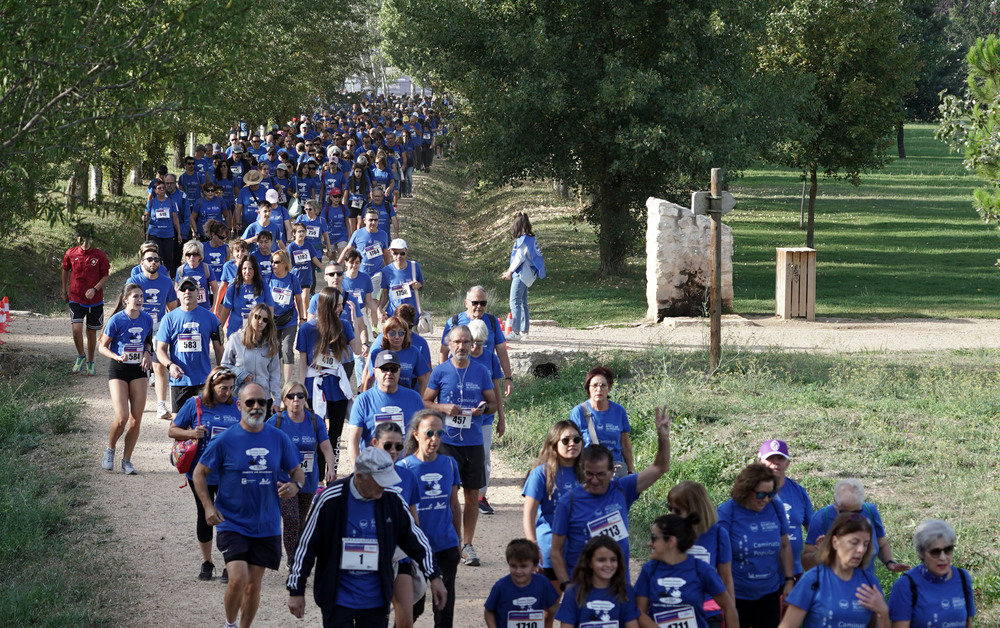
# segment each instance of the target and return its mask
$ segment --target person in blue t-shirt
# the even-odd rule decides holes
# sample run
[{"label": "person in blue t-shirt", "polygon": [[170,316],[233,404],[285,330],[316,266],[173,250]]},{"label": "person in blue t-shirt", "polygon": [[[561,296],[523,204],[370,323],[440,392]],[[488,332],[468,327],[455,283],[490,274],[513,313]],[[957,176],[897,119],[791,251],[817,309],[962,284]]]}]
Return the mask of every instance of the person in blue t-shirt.
[{"label": "person in blue t-shirt", "polygon": [[790,456],[788,446],[784,441],[774,439],[763,442],[758,451],[758,460],[773,470],[776,477],[776,489],[785,509],[789,527],[789,540],[791,544],[796,579],[803,573],[802,558],[804,539],[803,528],[807,533],[809,524],[813,516],[813,507],[807,492],[800,484],[785,475],[790,462]]},{"label": "person in blue t-shirt", "polygon": [[381,323],[392,316],[400,305],[409,304],[417,310],[419,316],[419,297],[418,292],[424,286],[424,278],[419,262],[407,259],[408,252],[406,240],[400,238],[393,239],[389,246],[390,253],[394,261],[382,269],[383,285],[386,289],[382,291],[379,300],[379,318]]},{"label": "person in blue t-shirt", "polygon": [[212,269],[203,259],[203,244],[197,240],[188,240],[183,247],[183,255],[185,262],[176,272],[175,281],[179,283],[183,277],[193,277],[198,283],[198,305],[210,310],[213,297],[218,291],[218,283]]},{"label": "person in blue t-shirt", "polygon": [[374,384],[374,365],[378,355],[383,351],[389,350],[395,353],[401,367],[399,382],[402,387],[409,388],[423,394],[429,380],[431,370],[428,362],[423,357],[418,348],[411,343],[412,333],[407,323],[400,318],[394,316],[386,321],[382,326],[382,332],[370,347],[369,356],[364,368],[364,372],[362,376],[362,389],[370,389]]},{"label": "person in blue t-shirt", "polygon": [[702,605],[707,596],[723,609],[726,625],[735,626],[740,625],[733,599],[715,569],[703,561],[688,553],[696,539],[694,525],[702,521],[697,512],[683,516],[671,514],[658,517],[651,527],[649,546],[651,558],[642,568],[635,584],[636,605],[641,612],[658,626],[684,626],[690,628],[709,628]]},{"label": "person in blue t-shirt", "polygon": [[[496,395],[497,405],[497,413],[484,415],[482,421],[485,481],[481,488],[478,506],[481,514],[492,515],[496,513],[489,503],[487,496],[492,471],[491,456],[491,450],[493,439],[494,422],[496,418],[496,430],[498,438],[502,437],[506,430],[506,419],[502,395]],[[498,359],[495,353],[486,353],[484,349],[485,342],[488,336],[488,331],[484,322],[477,319],[470,322],[468,326],[473,338],[472,348],[470,352],[470,359],[487,369],[490,373],[495,390],[500,391],[504,380],[503,372]],[[407,304],[401,304],[397,312],[404,311],[404,308],[415,309]]]},{"label": "person in blue t-shirt", "polygon": [[328,233],[329,227],[325,219],[319,216],[320,208],[320,201],[311,199],[304,202],[304,212],[296,218],[296,224],[300,224],[306,227],[306,241],[316,251],[321,258],[325,251],[332,257],[334,252],[331,248]]},{"label": "person in blue t-shirt", "polygon": [[522,491],[524,499],[522,520],[524,536],[536,544],[541,560],[542,573],[558,588],[559,581],[551,565],[551,530],[556,504],[562,496],[579,484],[582,478],[582,438],[577,426],[566,420],[559,420],[549,430],[542,446],[535,466],[527,475]]},{"label": "person in blue t-shirt", "polygon": [[262,232],[267,231],[271,234],[272,243],[280,248],[284,248],[285,236],[285,228],[281,220],[272,220],[272,214],[273,208],[271,203],[264,198],[257,204],[257,220],[247,226],[242,235],[242,239],[248,243],[252,244],[257,243]]},{"label": "person in blue t-shirt", "polygon": [[920,523],[914,531],[913,542],[916,553],[922,562],[904,574],[893,586],[889,600],[889,614],[893,625],[902,628],[933,626],[971,627],[976,611],[973,592],[972,578],[966,570],[954,567],[952,563],[957,537],[955,530],[947,522],[937,519],[929,519]]},{"label": "person in blue t-shirt", "polygon": [[252,308],[259,303],[263,303],[269,306],[273,314],[274,306],[269,285],[263,277],[256,259],[248,254],[241,262],[236,276],[231,286],[227,289],[222,306],[219,310],[219,321],[226,321],[226,333],[227,337],[240,330],[243,326]]},{"label": "person in blue t-shirt", "polygon": [[221,188],[217,187],[215,183],[209,181],[202,186],[202,191],[200,196],[193,206],[190,220],[197,236],[203,241],[211,237],[211,232],[206,227],[208,221],[213,220],[221,222],[226,221],[221,193]]},{"label": "person in blue t-shirt", "polygon": [[581,553],[579,566],[574,570],[572,583],[565,591],[562,602],[555,616],[562,628],[638,628],[641,614],[636,606],[634,590],[629,584],[627,572],[628,559],[619,545],[608,536],[598,535],[588,541]]},{"label": "person in blue t-shirt", "polygon": [[837,517],[822,543],[816,567],[806,572],[785,599],[788,606],[779,628],[819,628],[829,626],[844,628],[866,628],[875,615],[876,625],[882,628],[889,627],[889,608],[882,593],[879,581],[866,573],[863,566],[872,560],[877,545],[874,541],[872,526],[866,517],[856,513],[843,513]]},{"label": "person in blue t-shirt", "polygon": [[177,268],[174,246],[182,242],[180,219],[180,210],[166,192],[166,184],[158,180],[153,186],[154,195],[148,200],[143,216],[143,220],[147,225],[147,237],[158,245],[163,264],[169,275],[173,273]]},{"label": "person in blue t-shirt", "polygon": [[[670,512],[681,517],[694,513],[699,516],[699,522],[692,527],[696,537],[693,545],[685,552],[715,569],[731,598],[735,600],[732,572],[732,550],[729,535],[719,526],[716,506],[712,502],[704,485],[693,481],[682,481],[670,489],[667,496],[667,502]],[[710,628],[721,628],[723,620],[720,606],[711,596],[707,596],[703,605],[706,621]]]},{"label": "person in blue t-shirt", "polygon": [[[458,489],[461,484],[458,466],[453,458],[438,452],[444,430],[444,416],[435,410],[425,409],[416,413],[411,421],[407,443],[407,449],[414,452],[396,464],[413,472],[418,481],[420,500],[417,506],[420,528],[429,540],[434,554],[434,560],[443,574],[443,583],[447,591],[447,601],[442,609],[434,608],[435,626],[449,628],[453,625],[457,568],[459,561],[459,529],[456,518],[459,511]],[[415,611],[415,619],[423,608],[423,603],[418,600]]]},{"label": "person in blue t-shirt", "polygon": [[[192,483],[194,469],[212,439],[239,422],[242,417],[233,394],[235,386],[236,375],[225,366],[212,369],[200,394],[187,400],[173,420],[168,430],[168,437],[181,441],[191,439],[197,440],[197,446],[192,465],[186,476],[196,504],[196,534],[203,560],[198,579],[211,580],[215,568],[212,558],[211,542],[213,538],[213,529],[205,520],[205,511]],[[207,475],[206,482],[209,494],[214,501],[218,489],[218,472],[213,470]],[[228,578],[228,571],[222,574]]]},{"label": "person in blue t-shirt", "polygon": [[[265,423],[267,401],[263,389],[254,382],[243,387],[242,398],[238,403],[241,413],[241,421],[213,438],[196,466],[193,477],[196,492],[204,507],[206,523],[218,527],[217,546],[225,558],[229,580],[225,597],[225,610],[227,625],[234,625],[242,608],[244,625],[249,626],[257,609],[265,569],[279,569],[281,557],[281,525],[280,500],[294,498],[301,489],[305,478],[299,452],[288,436],[282,431]],[[214,500],[209,493],[207,479],[212,470],[219,471],[219,490]],[[282,471],[289,474],[291,482],[280,481]]]},{"label": "person in blue t-shirt", "polygon": [[206,380],[211,369],[210,347],[214,349],[216,360],[221,360],[222,348],[218,333],[220,320],[209,310],[198,306],[198,283],[193,277],[183,277],[178,286],[181,306],[165,314],[156,334],[156,352],[158,361],[167,367],[170,377],[170,385],[173,411],[177,412],[186,400],[197,393]]},{"label": "person in blue t-shirt", "polygon": [[456,325],[467,325],[472,319],[481,319],[486,324],[488,335],[484,349],[484,354],[497,353],[504,375],[504,395],[509,397],[512,392],[513,381],[506,341],[502,328],[496,317],[486,311],[487,297],[485,289],[477,285],[469,289],[464,300],[466,310],[448,318],[445,323],[440,346],[440,362],[447,361],[449,353],[446,339],[451,329]]},{"label": "person in blue t-shirt", "polygon": [[657,451],[652,463],[637,474],[631,474],[621,479],[614,477],[613,462],[610,451],[602,445],[591,445],[584,449],[582,456],[583,484],[568,491],[557,503],[552,524],[551,559],[554,570],[563,590],[568,583],[588,539],[600,535],[608,536],[621,545],[627,571],[629,552],[629,509],[641,493],[650,487],[670,469],[670,447],[669,436],[672,419],[665,406],[655,409],[655,423],[657,438]]},{"label": "person in blue t-shirt", "polygon": [[205,229],[208,240],[203,243],[204,260],[211,267],[217,282],[221,277],[224,265],[228,259],[229,249],[227,242],[229,235],[229,227],[222,221],[213,219],[205,223]]},{"label": "person in blue t-shirt", "polygon": [[[324,421],[316,417],[314,413],[306,408],[306,393],[304,385],[294,380],[288,380],[283,386],[280,395],[279,405],[284,406],[284,410],[278,412],[267,420],[267,424],[275,427],[287,434],[297,448],[302,458],[302,467],[305,477],[303,484],[295,499],[281,501],[281,512],[284,548],[287,554],[287,561],[290,567],[300,539],[310,507],[320,484],[316,462],[321,454],[326,461],[324,484],[334,481],[333,451]],[[289,482],[287,474],[281,473],[278,481]]]},{"label": "person in blue t-shirt", "polygon": [[177,180],[179,189],[183,191],[188,207],[189,212],[193,208],[195,201],[201,197],[202,193],[202,187],[206,182],[206,178],[204,174],[196,170],[196,159],[192,156],[187,156],[184,161],[185,172],[181,173]]},{"label": "person in blue t-shirt", "polygon": [[369,276],[373,285],[373,292],[377,294],[382,286],[381,275],[382,269],[391,262],[388,248],[390,243],[389,234],[378,229],[378,217],[376,212],[370,212],[365,215],[364,228],[356,230],[352,233],[348,244],[341,253],[338,262],[344,265],[346,256],[353,250],[357,250],[362,256],[362,260],[360,270]]},{"label": "person in blue t-shirt", "polygon": [[[263,179],[262,174],[256,170],[250,170],[242,175],[242,180],[237,182],[236,188],[240,188],[236,200],[235,210],[233,214],[234,228],[237,232],[241,232],[244,227],[248,226],[257,220],[258,204],[265,199],[266,190],[260,185]],[[241,177],[237,174],[234,169],[234,177]]]},{"label": "person in blue t-shirt", "polygon": [[509,573],[494,584],[484,604],[484,617],[487,628],[505,628],[511,626],[534,626],[538,628],[551,627],[559,600],[559,594],[543,576],[534,572],[538,565],[538,555],[537,548],[533,542],[527,539],[514,539],[508,543],[505,553]]},{"label": "person in blue t-shirt", "polygon": [[614,456],[616,476],[620,478],[627,474],[635,472],[630,435],[631,428],[625,408],[609,399],[614,377],[610,369],[602,366],[598,366],[591,369],[585,377],[584,389],[589,399],[571,409],[569,419],[579,426],[586,446],[594,443],[595,435],[598,442],[608,448]]},{"label": "person in blue t-shirt", "polygon": [[717,510],[720,524],[730,539],[733,557],[732,568],[737,611],[744,620],[751,619],[753,628],[775,628],[780,620],[781,596],[789,595],[795,582],[790,543],[788,539],[788,522],[782,502],[776,498],[775,475],[766,465],[758,462],[747,466],[738,475],[730,492],[732,498],[719,506]]}]

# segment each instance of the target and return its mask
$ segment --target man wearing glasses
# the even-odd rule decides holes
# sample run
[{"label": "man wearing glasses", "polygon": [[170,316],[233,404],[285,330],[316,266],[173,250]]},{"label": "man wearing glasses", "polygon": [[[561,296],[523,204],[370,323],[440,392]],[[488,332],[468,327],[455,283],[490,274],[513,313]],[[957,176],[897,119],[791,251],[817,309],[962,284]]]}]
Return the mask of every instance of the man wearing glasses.
[{"label": "man wearing glasses", "polygon": [[180,307],[169,312],[165,315],[156,334],[156,353],[158,361],[167,367],[170,383],[173,412],[176,413],[187,399],[197,394],[205,382],[212,367],[209,351],[210,346],[214,349],[217,363],[221,358],[223,349],[219,338],[219,319],[209,310],[198,306],[199,289],[198,282],[194,277],[186,276],[179,282],[177,290],[180,296]]},{"label": "man wearing glasses", "polygon": [[[281,561],[281,525],[280,500],[294,498],[303,486],[305,477],[299,452],[288,435],[278,428],[265,424],[267,400],[263,388],[254,382],[244,386],[239,404],[242,420],[211,440],[193,473],[194,490],[204,507],[206,524],[217,526],[217,546],[224,557],[229,580],[225,596],[226,628],[235,628],[241,611],[243,628],[251,626],[259,604],[264,569],[278,569]],[[207,486],[207,476],[213,468],[219,472],[218,492],[213,501]],[[279,482],[279,471],[288,472],[291,482]]]},{"label": "man wearing glasses", "polygon": [[505,396],[509,396],[512,391],[512,374],[505,336],[496,317],[486,312],[487,300],[485,289],[481,286],[474,286],[468,291],[465,301],[466,311],[452,316],[446,321],[442,336],[440,358],[442,363],[448,359],[449,349],[446,340],[451,329],[458,325],[466,325],[473,320],[482,319],[486,325],[488,334],[483,346],[483,351],[487,355],[495,351],[498,357],[505,379]]},{"label": "man wearing glasses", "polygon": [[399,386],[401,363],[395,351],[385,350],[376,355],[374,370],[376,385],[360,394],[355,400],[351,410],[346,439],[349,459],[352,466],[360,452],[371,443],[378,425],[384,422],[391,422],[397,424],[403,432],[405,438],[410,421],[414,414],[425,407],[420,394],[412,389]]},{"label": "man wearing glasses", "polygon": [[671,417],[665,406],[655,410],[655,422],[657,437],[657,451],[652,464],[636,474],[630,474],[622,478],[615,477],[613,455],[605,446],[597,444],[588,445],[582,454],[584,481],[562,496],[556,506],[552,524],[551,563],[563,590],[570,582],[570,577],[587,542],[594,536],[603,535],[611,537],[622,547],[627,571],[629,555],[629,509],[643,491],[649,488],[669,470]]},{"label": "man wearing glasses", "polygon": [[183,192],[187,206],[187,212],[189,217],[195,203],[202,196],[202,187],[207,180],[204,174],[196,170],[197,162],[194,156],[189,156],[185,158],[184,165],[185,170],[180,176],[178,180],[179,187]]},{"label": "man wearing glasses", "polygon": [[[153,336],[158,332],[160,324],[167,312],[176,309],[179,304],[173,283],[165,273],[160,273],[161,263],[157,244],[153,242],[146,242],[139,248],[139,266],[133,271],[129,281],[138,285],[143,289],[144,295],[142,308],[153,320]],[[154,352],[153,359],[153,368],[157,401],[157,410],[155,415],[159,418],[168,420],[172,417],[166,403],[168,387],[166,366],[158,360]]]}]

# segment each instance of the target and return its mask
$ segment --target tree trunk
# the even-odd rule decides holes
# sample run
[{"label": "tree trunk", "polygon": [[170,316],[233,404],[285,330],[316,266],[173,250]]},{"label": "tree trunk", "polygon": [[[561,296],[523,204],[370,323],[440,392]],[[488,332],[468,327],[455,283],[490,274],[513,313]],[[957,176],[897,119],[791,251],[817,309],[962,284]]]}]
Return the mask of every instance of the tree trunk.
[{"label": "tree trunk", "polygon": [[100,201],[103,194],[103,168],[98,164],[91,164],[89,167],[89,191],[88,200],[92,202]]},{"label": "tree trunk", "polygon": [[87,163],[81,160],[75,163],[73,170],[67,184],[65,206],[68,212],[73,212],[81,201],[86,202],[88,197],[88,192]]},{"label": "tree trunk", "polygon": [[125,173],[126,165],[124,161],[116,151],[111,151],[111,162],[108,168],[108,191],[111,196],[116,197],[120,197],[124,196]]},{"label": "tree trunk", "polygon": [[817,170],[815,164],[810,164],[810,181],[808,209],[807,236],[806,246],[810,248],[814,248],[814,230],[815,204],[817,193]]},{"label": "tree trunk", "polygon": [[897,140],[898,158],[905,159],[906,155],[904,141],[904,126],[901,122],[897,127]]},{"label": "tree trunk", "polygon": [[608,186],[602,186],[591,198],[593,214],[597,219],[600,262],[599,272],[609,275],[622,273],[632,242],[632,230],[627,227],[631,222],[628,205],[620,200],[621,196],[613,194]]},{"label": "tree trunk", "polygon": [[567,200],[569,197],[569,192],[568,187],[563,181],[559,180],[553,180],[553,189],[555,196],[556,200]]},{"label": "tree trunk", "polygon": [[183,170],[184,166],[185,150],[185,146],[186,138],[184,133],[176,133],[172,135],[173,158],[173,164],[175,169]]}]

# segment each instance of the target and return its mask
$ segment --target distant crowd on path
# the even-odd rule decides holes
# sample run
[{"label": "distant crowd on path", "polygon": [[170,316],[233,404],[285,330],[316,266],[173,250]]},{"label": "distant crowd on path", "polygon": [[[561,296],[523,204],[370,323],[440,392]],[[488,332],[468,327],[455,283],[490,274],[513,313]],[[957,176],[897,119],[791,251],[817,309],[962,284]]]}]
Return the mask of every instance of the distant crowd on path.
[{"label": "distant crowd on path", "polygon": [[[412,170],[430,168],[448,130],[429,102],[379,98],[302,117],[259,137],[243,121],[234,127],[228,148],[199,146],[179,176],[164,168],[150,184],[145,216],[148,238],[106,325],[103,292],[111,268],[86,231],[63,260],[63,284],[79,356],[71,370],[94,375],[94,346],[109,360],[109,389],[115,412],[100,466],[113,471],[118,441],[125,438],[121,471],[137,475],[132,459],[150,384],[195,502],[201,580],[215,579],[212,539],[224,558],[226,628],[252,625],[266,569],[288,568],[288,611],[303,618],[308,577],[325,626],[411,626],[430,604],[435,627],[453,627],[458,565],[481,566],[474,544],[479,514],[494,514],[488,497],[492,436],[503,437],[513,380],[507,342],[526,339],[530,327],[526,289],[545,274],[545,262],[526,213],[512,216],[510,261],[501,278],[511,280],[512,333],[505,332],[480,285],[468,289],[464,310],[445,320],[436,363],[428,341],[430,322],[420,303],[425,271],[410,255],[394,200],[412,196]],[[702,484],[684,480],[672,488],[648,535],[651,558],[637,574],[629,574],[631,505],[669,470],[671,418],[667,406],[655,410],[656,452],[648,467],[637,469],[628,409],[610,399],[615,373],[598,365],[583,382],[586,399],[553,423],[523,487],[522,534],[506,547],[509,574],[498,580],[484,603],[483,624],[502,627],[657,628],[840,626],[971,626],[975,612],[971,576],[951,564],[957,535],[945,521],[927,520],[915,529],[914,548],[921,561],[915,568],[895,562],[880,515],[856,479],[838,482],[831,504],[815,511],[804,487],[786,476],[791,456],[786,442],[768,439],[733,484],[730,501],[715,505]],[[903,574],[886,602],[872,565],[876,555],[890,571]],[[354,473],[337,477],[342,449]]]}]

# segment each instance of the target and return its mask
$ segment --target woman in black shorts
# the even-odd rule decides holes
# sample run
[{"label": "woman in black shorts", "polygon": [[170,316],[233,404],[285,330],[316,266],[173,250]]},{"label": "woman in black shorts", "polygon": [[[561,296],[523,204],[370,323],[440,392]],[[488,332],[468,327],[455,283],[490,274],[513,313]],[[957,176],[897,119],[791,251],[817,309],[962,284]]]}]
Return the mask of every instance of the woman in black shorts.
[{"label": "woman in black shorts", "polygon": [[128,283],[124,287],[115,312],[107,323],[99,343],[99,352],[110,360],[109,375],[109,386],[114,415],[107,446],[102,459],[102,468],[110,472],[114,467],[114,455],[117,442],[125,433],[125,441],[121,468],[123,473],[133,475],[137,473],[131,461],[131,455],[137,442],[142,415],[146,401],[148,386],[147,374],[151,367],[153,321],[150,315],[142,311],[144,290],[136,284]]}]

